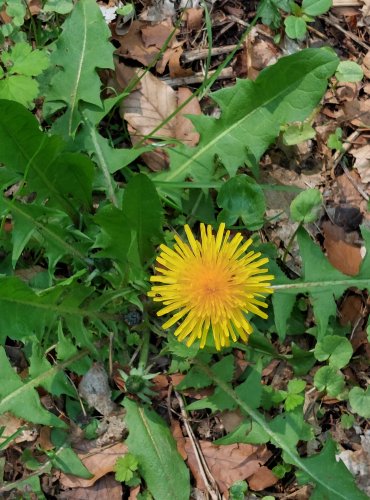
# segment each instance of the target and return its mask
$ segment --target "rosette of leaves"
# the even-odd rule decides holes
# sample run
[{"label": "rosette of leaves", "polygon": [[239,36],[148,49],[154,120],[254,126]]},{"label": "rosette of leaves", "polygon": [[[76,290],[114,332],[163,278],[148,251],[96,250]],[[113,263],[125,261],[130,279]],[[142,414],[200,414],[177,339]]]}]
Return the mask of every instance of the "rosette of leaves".
[{"label": "rosette of leaves", "polygon": [[152,384],[151,380],[159,373],[151,374],[149,372],[150,367],[144,369],[140,367],[138,368],[132,368],[128,374],[122,370],[119,370],[119,373],[123,380],[125,384],[126,392],[136,396],[146,403],[150,404],[150,397],[156,395],[151,389]]}]

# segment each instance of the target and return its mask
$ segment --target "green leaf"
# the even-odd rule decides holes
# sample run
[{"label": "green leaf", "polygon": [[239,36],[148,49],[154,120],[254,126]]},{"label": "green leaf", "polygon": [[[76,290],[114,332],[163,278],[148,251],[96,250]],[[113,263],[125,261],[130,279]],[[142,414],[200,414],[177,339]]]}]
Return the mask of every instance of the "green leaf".
[{"label": "green leaf", "polygon": [[329,360],[329,365],[336,369],[340,369],[346,366],[350,360],[353,353],[353,349],[351,344],[347,338],[335,335],[331,335],[324,338],[316,344],[314,351],[315,358],[319,361],[324,361]]},{"label": "green leaf", "polygon": [[342,151],[344,150],[342,140],[342,130],[339,126],[337,129],[336,127],[335,133],[330,134],[327,141],[327,146],[332,149],[334,149],[338,151]]},{"label": "green leaf", "polygon": [[226,445],[238,443],[253,444],[263,444],[268,442],[269,438],[268,434],[264,431],[263,427],[256,423],[246,418],[238,427],[231,432],[225,436],[219,439],[214,441],[214,445]]},{"label": "green leaf", "polygon": [[[175,388],[180,391],[191,387],[197,389],[208,387],[212,384],[212,380],[201,371],[197,366],[193,366],[189,371],[184,378]],[[234,363],[234,358],[231,354],[223,357],[220,361],[214,364],[211,369],[216,375],[220,377],[224,380],[229,382],[233,379],[234,371],[235,370]]]},{"label": "green leaf", "polygon": [[310,223],[315,221],[318,217],[318,213],[321,207],[323,200],[322,195],[320,191],[312,188],[301,192],[292,202],[290,208],[291,216],[294,221],[302,223]]},{"label": "green leaf", "polygon": [[212,180],[217,163],[217,157],[222,162],[231,177],[249,156],[253,156],[257,162],[268,147],[279,134],[281,126],[294,121],[304,121],[319,102],[325,91],[328,78],[334,73],[339,60],[332,50],[324,49],[308,49],[287,57],[280,58],[278,62],[262,71],[255,81],[239,79],[234,87],[226,88],[212,94],[213,98],[221,108],[221,117],[217,119],[205,116],[192,116],[191,118],[201,136],[198,146],[193,148],[183,145],[168,149],[171,160],[170,170],[156,174],[156,179],[168,182],[182,181],[189,177],[201,182]]},{"label": "green leaf", "polygon": [[0,345],[0,378],[4,383],[0,384],[0,414],[10,412],[14,415],[24,419],[29,422],[41,424],[48,426],[65,427],[65,423],[60,420],[53,414],[45,410],[41,404],[35,388],[40,384],[36,385],[34,380],[29,382],[24,383],[16,373],[8,361],[4,348]]},{"label": "green leaf", "polygon": [[363,71],[360,65],[352,61],[341,61],[338,66],[336,71],[335,76],[339,82],[357,82],[361,81],[364,75]]},{"label": "green leaf", "polygon": [[93,476],[84,465],[78,456],[69,445],[68,433],[60,429],[53,429],[51,433],[51,440],[53,444],[57,446],[57,450],[49,452],[50,460],[53,466],[58,469],[67,474],[71,474],[86,479],[91,479]]},{"label": "green leaf", "polygon": [[359,387],[355,387],[350,390],[349,395],[349,401],[351,406],[353,410],[361,416],[365,418],[370,418],[370,390],[368,386],[366,390],[364,390]]},{"label": "green leaf", "polygon": [[301,17],[294,16],[290,15],[285,18],[284,23],[285,27],[285,31],[288,36],[293,39],[302,40],[306,37],[307,27],[305,20]]},{"label": "green leaf", "polygon": [[289,145],[287,146],[295,145],[308,140],[314,138],[316,134],[316,132],[313,128],[309,123],[304,123],[300,125],[291,125],[284,131],[283,136],[283,140],[284,144]]},{"label": "green leaf", "polygon": [[[71,383],[63,372],[52,372],[51,376],[43,378],[41,384],[40,384],[45,390],[53,395],[58,396],[65,394],[75,398],[77,395],[76,389],[73,389]],[[32,348],[32,355],[30,359],[29,375],[32,379],[40,376],[46,372],[50,372],[52,366],[46,358],[44,351],[38,343],[34,341]]]},{"label": "green leaf", "polygon": [[131,480],[134,476],[135,471],[138,469],[139,463],[136,457],[130,453],[126,453],[123,457],[119,457],[116,462],[114,468],[116,481],[125,482]]},{"label": "green leaf", "polygon": [[293,410],[302,404],[303,404],[304,400],[305,399],[303,395],[297,394],[288,394],[284,403],[284,407],[286,411],[291,411]]},{"label": "green leaf", "polygon": [[130,452],[136,456],[140,465],[140,472],[154,498],[160,500],[188,500],[190,496],[189,472],[178,452],[175,441],[164,421],[153,411],[125,397],[126,418],[125,417],[129,433],[126,443]]},{"label": "green leaf", "polygon": [[292,367],[295,375],[299,376],[304,375],[310,370],[315,363],[315,359],[313,353],[302,349],[293,342],[291,348],[292,346],[292,356],[287,359],[288,362]]},{"label": "green leaf", "polygon": [[304,390],[306,386],[306,381],[301,379],[293,379],[288,381],[288,390],[289,394],[298,394]]},{"label": "green leaf", "polygon": [[332,4],[332,0],[303,0],[302,4],[302,8],[304,12],[304,13],[310,16],[317,16],[325,13],[331,8]]},{"label": "green leaf", "polygon": [[16,44],[6,53],[2,54],[2,59],[6,66],[10,65],[7,69],[9,74],[19,74],[27,76],[36,76],[42,73],[49,66],[49,58],[46,52],[42,50],[32,50],[32,48],[27,42],[21,42]]},{"label": "green leaf", "polygon": [[44,5],[43,7],[43,11],[46,12],[56,12],[56,13],[64,15],[69,13],[73,8],[73,0],[47,0]]},{"label": "green leaf", "polygon": [[261,402],[262,391],[261,376],[263,366],[262,365],[262,355],[258,360],[255,366],[251,365],[246,370],[246,377],[243,383],[238,386],[235,390],[240,399],[246,401],[251,408],[257,408],[260,406]]},{"label": "green leaf", "polygon": [[102,108],[100,96],[101,84],[96,68],[114,68],[112,55],[114,48],[109,42],[110,30],[106,24],[99,8],[94,0],[81,0],[75,4],[70,17],[63,23],[63,32],[59,37],[54,51],[51,56],[51,63],[57,66],[58,70],[51,79],[50,88],[46,96],[44,111],[46,115],[50,114],[63,107],[67,107],[65,114],[55,122],[54,129],[65,135],[73,137],[82,119],[80,108],[82,102]]},{"label": "green leaf", "polygon": [[79,221],[80,216],[79,211],[80,207],[88,208],[91,203],[92,181],[94,173],[94,166],[88,157],[76,153],[72,154],[63,152],[65,145],[59,137],[46,135],[40,131],[38,122],[31,112],[27,111],[23,106],[14,102],[0,101],[0,161],[9,169],[28,182],[24,188],[25,193],[37,192],[37,200],[42,204],[46,198],[49,206],[56,206],[61,208],[73,219]]},{"label": "green leaf", "polygon": [[320,453],[307,458],[301,459],[302,463],[306,470],[309,470],[311,475],[310,482],[312,482],[312,477],[321,477],[326,476],[326,481],[324,485],[322,482],[316,482],[316,486],[310,497],[310,500],[320,500],[324,499],[331,500],[347,499],[356,500],[364,500],[368,499],[367,495],[356,487],[355,479],[341,460],[337,461],[336,457],[337,449],[336,444],[332,439],[328,439]]},{"label": "green leaf", "polygon": [[27,107],[32,107],[33,101],[37,96],[39,87],[37,82],[30,77],[21,75],[12,75],[10,76],[6,76],[4,79],[0,80],[0,99],[4,99],[17,102]]},{"label": "green leaf", "polygon": [[214,382],[235,401],[242,411],[263,428],[272,442],[283,450],[284,461],[292,464],[301,469],[307,478],[314,483],[321,496],[316,496],[316,500],[324,498],[331,500],[346,500],[350,499],[363,500],[367,497],[357,488],[353,477],[342,462],[337,463],[335,457],[335,447],[331,440],[327,442],[321,453],[304,459],[299,456],[293,443],[302,439],[307,440],[312,439],[313,435],[311,428],[303,420],[302,412],[293,411],[276,417],[272,422],[267,422],[262,414],[258,411],[249,407],[247,403],[242,401],[229,385],[219,378],[214,376],[208,366],[198,363],[198,365],[209,377],[213,378]]},{"label": "green leaf", "polygon": [[255,180],[248,176],[244,175],[238,175],[225,182],[219,191],[217,199],[218,206],[222,208],[218,218],[219,222],[225,222],[227,226],[234,225],[240,217],[246,227],[251,230],[258,230],[263,224],[263,218],[266,208],[265,200],[262,188]]},{"label": "green leaf", "polygon": [[151,180],[145,174],[138,174],[130,180],[125,190],[122,202],[122,211],[129,221],[136,234],[136,240],[138,247],[138,251],[143,264],[154,255],[154,244],[162,240],[162,207],[156,190]]},{"label": "green leaf", "polygon": [[[366,255],[358,275],[354,277],[345,275],[333,268],[324,255],[318,245],[314,244],[307,232],[302,227],[297,233],[300,252],[303,262],[303,268],[302,277],[297,280],[289,280],[278,267],[270,263],[271,271],[275,274],[274,293],[272,299],[275,315],[276,327],[281,339],[285,339],[286,325],[294,304],[296,295],[300,293],[307,293],[311,296],[314,313],[318,327],[318,333],[319,341],[325,334],[330,316],[336,316],[337,310],[335,299],[341,296],[346,289],[353,286],[362,289],[370,287],[370,257]],[[362,232],[367,245],[370,244],[370,232],[363,227]]]},{"label": "green leaf", "polygon": [[345,387],[345,383],[343,375],[340,371],[331,366],[323,366],[315,373],[314,380],[314,384],[319,391],[326,391],[329,396],[335,397],[339,396]]}]

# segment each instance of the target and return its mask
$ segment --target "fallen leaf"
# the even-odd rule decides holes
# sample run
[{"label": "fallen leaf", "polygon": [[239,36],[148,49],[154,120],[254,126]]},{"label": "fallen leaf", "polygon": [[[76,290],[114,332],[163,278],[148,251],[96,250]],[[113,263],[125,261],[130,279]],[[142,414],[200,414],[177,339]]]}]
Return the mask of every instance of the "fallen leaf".
[{"label": "fallen leaf", "polygon": [[136,500],[140,492],[141,486],[139,485],[131,489],[129,499],[127,500]]},{"label": "fallen leaf", "polygon": [[112,446],[104,448],[93,448],[87,451],[81,452],[76,451],[79,457],[85,466],[93,475],[93,477],[89,479],[84,479],[79,477],[61,473],[59,479],[64,488],[75,488],[79,487],[83,488],[87,488],[91,486],[102,477],[111,472],[113,472],[116,461],[118,458],[123,456],[129,451],[126,445],[122,443],[118,443]]},{"label": "fallen leaf", "polygon": [[352,125],[359,127],[370,127],[370,100],[360,100],[356,99],[349,102],[344,102],[345,119],[351,122]]},{"label": "fallen leaf", "polygon": [[365,56],[364,56],[362,64],[362,68],[366,77],[366,78],[370,78],[370,52],[369,50]]},{"label": "fallen leaf", "polygon": [[189,31],[198,31],[201,29],[203,22],[203,16],[204,10],[201,8],[186,8],[183,14],[183,18],[186,23],[186,26]]},{"label": "fallen leaf", "polygon": [[352,149],[351,152],[355,159],[354,168],[356,168],[361,178],[362,182],[366,184],[370,182],[370,144],[361,147],[357,149]]},{"label": "fallen leaf", "polygon": [[362,260],[361,249],[344,241],[345,231],[341,228],[333,224],[329,221],[325,221],[323,224],[324,242],[324,247],[326,251],[329,262],[338,270],[347,275],[354,276],[358,274]]},{"label": "fallen leaf", "polygon": [[363,490],[368,495],[370,495],[370,431],[367,429],[361,437],[361,448],[355,451],[347,450],[340,453],[336,456],[336,460],[342,460],[347,468],[353,475],[356,479],[357,486]]},{"label": "fallen leaf", "polygon": [[[228,490],[235,481],[247,479],[253,475],[271,456],[271,453],[266,446],[257,446],[246,444],[237,444],[217,446],[207,441],[199,441],[200,446],[208,467],[218,486],[221,492],[228,498]],[[197,488],[204,490],[205,487],[194,452],[191,440],[187,437],[185,448],[188,455],[188,464],[195,478]]]},{"label": "fallen leaf", "polygon": [[7,438],[11,436],[23,426],[24,430],[13,440],[12,440],[5,446],[1,448],[3,451],[15,443],[18,443],[34,441],[37,438],[38,434],[37,426],[27,423],[23,420],[15,416],[10,413],[6,412],[0,416],[0,428],[4,427],[3,431],[0,436],[0,447]]},{"label": "fallen leaf", "polygon": [[132,23],[127,33],[123,35],[113,34],[112,39],[117,41],[120,43],[120,47],[116,51],[116,53],[124,57],[137,60],[145,66],[150,65],[156,57],[160,50],[155,46],[145,47],[142,36],[141,30],[148,25],[142,21],[136,20],[132,22]]},{"label": "fallen leaf", "polygon": [[159,0],[151,3],[153,4],[151,5],[141,12],[140,17],[141,20],[148,21],[155,23],[160,22],[168,18],[174,17],[176,13],[175,10],[175,2],[172,0]]},{"label": "fallen leaf", "polygon": [[92,485],[88,487],[79,487],[67,490],[58,494],[58,499],[63,500],[100,500],[105,498],[111,500],[122,500],[122,483],[115,480],[114,475],[110,474],[101,478]]},{"label": "fallen leaf", "polygon": [[172,419],[171,424],[171,431],[173,436],[176,441],[177,446],[177,450],[184,460],[188,459],[187,458],[187,453],[185,447],[186,443],[186,439],[183,434],[181,427],[178,421],[179,420],[176,420]]},{"label": "fallen leaf", "polygon": [[248,480],[248,484],[251,489],[255,491],[261,491],[277,483],[279,479],[275,476],[269,468],[265,466],[261,466]]},{"label": "fallen leaf", "polygon": [[146,25],[141,28],[142,39],[145,47],[147,48],[153,46],[157,47],[158,49],[162,48],[166,41],[170,36],[172,32],[171,40],[169,41],[168,46],[171,46],[171,43],[173,43],[176,32],[171,21],[168,19],[158,24],[152,25]]},{"label": "fallen leaf", "polygon": [[[180,88],[177,92],[168,85],[148,72],[140,79],[140,87],[129,95],[122,103],[120,108],[122,117],[128,122],[130,134],[134,145],[145,136],[149,136],[158,126],[162,126],[154,135],[163,138],[176,139],[190,146],[196,145],[200,137],[190,120],[183,115],[188,114],[201,114],[199,102],[194,98],[167,123],[163,123],[191,94],[190,90]],[[165,151],[160,149],[155,152],[146,153],[142,157],[151,169],[156,170],[166,167],[168,163]]]}]

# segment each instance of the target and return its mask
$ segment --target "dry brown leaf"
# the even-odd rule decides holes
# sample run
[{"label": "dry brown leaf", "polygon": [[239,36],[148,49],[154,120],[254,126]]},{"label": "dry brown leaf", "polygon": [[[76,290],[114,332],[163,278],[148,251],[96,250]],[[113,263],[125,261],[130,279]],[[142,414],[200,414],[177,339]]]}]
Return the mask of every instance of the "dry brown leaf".
[{"label": "dry brown leaf", "polygon": [[255,491],[261,491],[277,483],[279,479],[275,476],[269,468],[265,466],[261,466],[248,480],[248,484],[251,489]]},{"label": "dry brown leaf", "polygon": [[64,488],[78,488],[76,487],[86,488],[91,486],[99,479],[114,470],[114,466],[118,458],[123,456],[129,451],[126,445],[122,443],[118,443],[114,445],[106,448],[100,448],[92,449],[87,452],[81,453],[75,450],[85,466],[93,475],[93,477],[89,479],[84,479],[79,477],[61,473],[60,478],[60,482]]},{"label": "dry brown leaf", "polygon": [[324,247],[326,251],[329,262],[338,270],[347,275],[353,276],[358,274],[362,260],[361,253],[361,249],[355,246],[351,245],[344,241],[344,232],[342,228],[333,224],[329,221],[325,221],[323,224],[324,242]]},{"label": "dry brown leaf", "polygon": [[127,500],[136,500],[138,495],[140,492],[141,486],[139,485],[131,489],[129,499]]},{"label": "dry brown leaf", "polygon": [[359,127],[370,127],[370,100],[359,100],[358,99],[348,102],[344,102],[345,119],[351,122],[352,125]]},{"label": "dry brown leaf", "polygon": [[[235,481],[247,479],[253,475],[271,456],[271,453],[266,446],[257,446],[246,444],[236,444],[220,446],[216,446],[207,441],[200,441],[199,443],[203,454],[209,469],[217,484],[221,492],[227,497],[228,490]],[[196,487],[204,491],[205,487],[194,452],[191,440],[187,437],[185,448],[188,455],[188,464],[196,480]]]},{"label": "dry brown leaf", "polygon": [[142,36],[141,30],[147,26],[146,22],[136,20],[132,22],[129,30],[126,34],[122,35],[113,34],[112,38],[120,43],[121,46],[115,51],[124,57],[137,60],[145,66],[151,64],[161,49],[155,46],[145,47]]},{"label": "dry brown leaf", "polygon": [[356,168],[361,178],[362,182],[366,184],[370,182],[370,143],[364,146],[357,149],[351,149],[351,153],[355,158],[354,168]]},{"label": "dry brown leaf", "polygon": [[187,453],[185,447],[186,442],[186,438],[184,436],[180,425],[178,421],[173,419],[171,421],[171,431],[173,436],[176,441],[177,446],[177,450],[184,460],[188,459],[187,458]]},{"label": "dry brown leaf", "polygon": [[203,21],[203,17],[204,9],[200,8],[189,8],[185,10],[183,14],[183,18],[186,23],[187,29],[190,31],[197,31],[201,29]]},{"label": "dry brown leaf", "polygon": [[364,57],[362,63],[362,67],[364,74],[367,77],[365,78],[370,78],[370,51],[368,51],[366,55]]},{"label": "dry brown leaf", "polygon": [[[121,104],[121,114],[130,126],[129,131],[134,144],[141,140],[143,136],[147,136],[174,112],[182,102],[192,94],[189,90],[180,88],[177,92],[147,71],[140,81],[140,87],[129,95]],[[190,120],[183,115],[188,114],[201,114],[199,103],[196,99],[192,99],[176,116],[158,130],[155,135],[159,137],[174,138],[190,146],[197,144],[199,136]],[[158,170],[167,166],[167,160],[166,153],[160,149],[152,153],[145,153],[144,160],[152,170]]]},{"label": "dry brown leaf", "polygon": [[118,500],[122,500],[122,483],[116,481],[113,475],[109,474],[101,478],[92,485],[88,487],[79,487],[67,490],[58,494],[58,499],[63,500],[102,500],[100,499]]},{"label": "dry brown leaf", "polygon": [[156,48],[161,49],[165,43],[172,33],[172,37],[168,44],[170,48],[175,41],[175,37],[176,33],[173,26],[172,22],[170,20],[166,20],[158,24],[152,25],[146,25],[141,28],[142,40],[146,48],[153,46],[158,47]]},{"label": "dry brown leaf", "polygon": [[13,440],[8,443],[8,444],[1,449],[4,450],[15,443],[19,443],[33,441],[37,438],[38,433],[37,426],[33,426],[27,423],[23,420],[15,416],[10,413],[5,413],[0,416],[0,428],[5,427],[0,437],[0,445],[9,437],[11,436],[23,426],[24,426],[24,430]]}]

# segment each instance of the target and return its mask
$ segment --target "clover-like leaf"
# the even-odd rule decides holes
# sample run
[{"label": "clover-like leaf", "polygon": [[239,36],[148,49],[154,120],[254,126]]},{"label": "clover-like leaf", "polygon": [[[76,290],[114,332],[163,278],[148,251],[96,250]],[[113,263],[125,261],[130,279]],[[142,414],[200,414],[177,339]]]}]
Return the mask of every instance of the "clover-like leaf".
[{"label": "clover-like leaf", "polygon": [[364,75],[363,71],[360,65],[353,61],[341,61],[338,66],[336,71],[335,76],[339,82],[357,82],[361,81]]},{"label": "clover-like leaf", "polygon": [[314,377],[314,384],[319,391],[326,391],[329,396],[336,397],[343,391],[345,384],[343,374],[331,366],[322,366],[316,373]]},{"label": "clover-like leaf", "polygon": [[359,387],[355,387],[350,390],[349,395],[349,401],[351,406],[353,410],[361,416],[365,418],[370,418],[370,391],[369,387],[365,390]]},{"label": "clover-like leaf", "polygon": [[329,365],[336,369],[340,369],[347,365],[350,360],[353,353],[352,345],[347,338],[335,335],[325,337],[320,341],[316,344],[314,352],[315,358],[319,361],[324,361],[329,360]]}]

